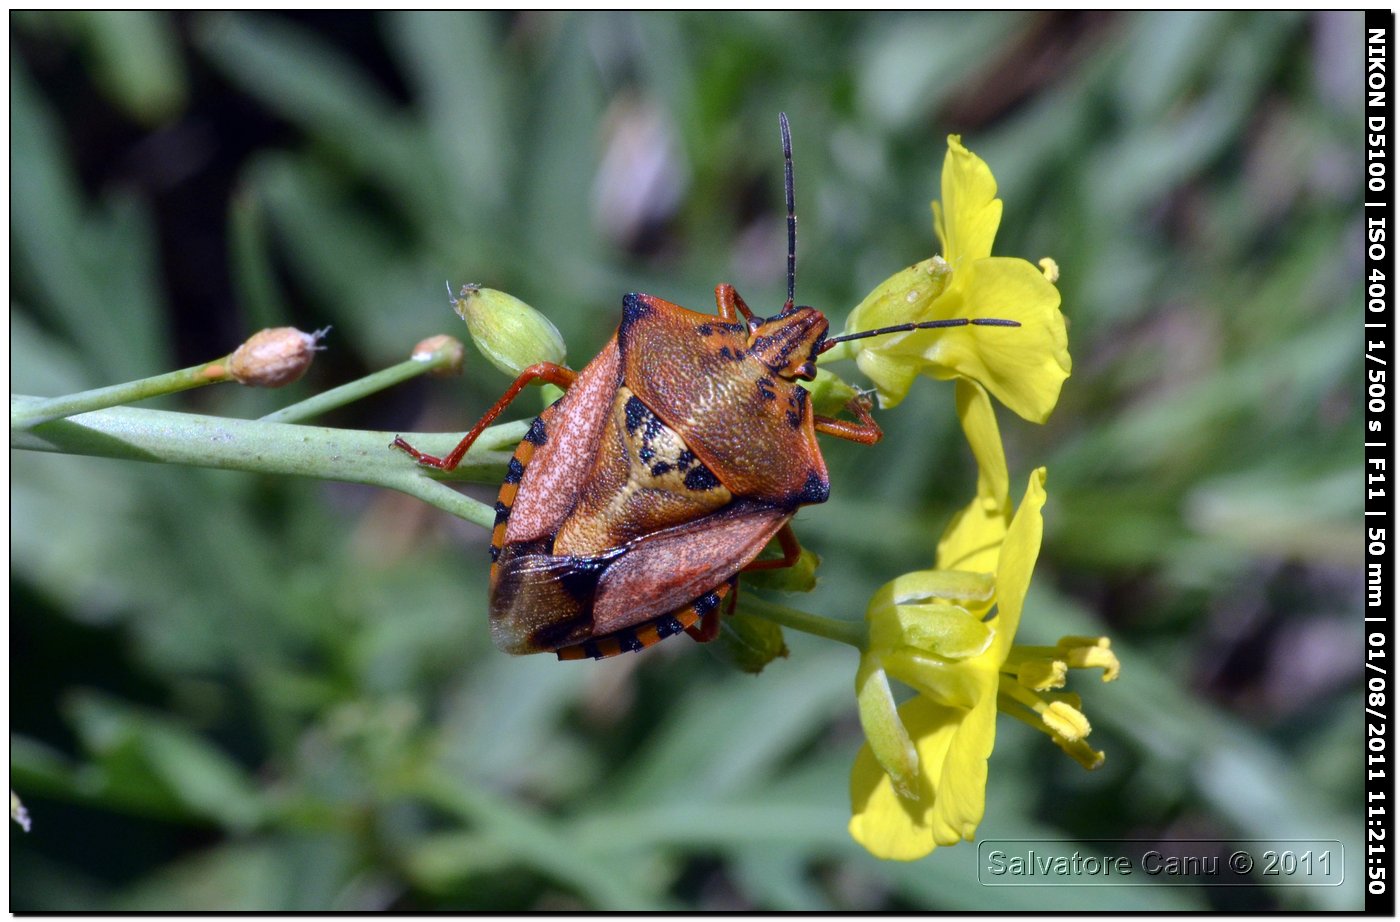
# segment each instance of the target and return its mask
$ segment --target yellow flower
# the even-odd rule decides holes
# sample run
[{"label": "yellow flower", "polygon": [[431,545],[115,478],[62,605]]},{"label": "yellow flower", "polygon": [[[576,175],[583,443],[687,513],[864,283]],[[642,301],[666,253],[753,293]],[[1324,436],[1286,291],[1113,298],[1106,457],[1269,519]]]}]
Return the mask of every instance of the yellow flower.
[{"label": "yellow flower", "polygon": [[916,375],[925,374],[938,379],[966,378],[980,383],[1014,412],[1030,420],[1043,423],[1053,407],[1071,367],[1064,321],[1050,263],[1044,272],[1025,260],[990,256],[1002,209],[993,175],[985,163],[963,147],[958,136],[950,135],[942,175],[941,202],[932,202],[935,229],[944,252],[893,275],[875,289],[849,316],[845,332],[852,333],[912,322],[961,318],[996,318],[1018,321],[1019,328],[963,327],[918,330],[854,341],[831,351],[829,358],[855,357],[862,372],[874,382],[882,407],[892,407],[902,400]]},{"label": "yellow flower", "polygon": [[[1008,710],[1044,732],[1086,767],[1096,767],[1103,758],[1083,741],[1090,729],[1075,696],[1048,691],[1062,686],[1067,668],[1089,666],[1103,668],[1105,682],[1117,676],[1117,664],[1105,639],[1066,638],[1056,647],[1014,647],[1013,642],[1041,540],[1045,469],[1035,470],[1015,517],[987,508],[983,494],[959,515],[940,543],[937,569],[906,574],[878,591],[867,612],[869,639],[857,675],[858,707],[867,742],[857,757],[851,776],[851,835],[877,857],[904,860],[919,859],[937,847],[971,839],[984,813],[987,760],[994,746],[997,710]],[[919,693],[897,709],[887,680],[892,676]]]}]

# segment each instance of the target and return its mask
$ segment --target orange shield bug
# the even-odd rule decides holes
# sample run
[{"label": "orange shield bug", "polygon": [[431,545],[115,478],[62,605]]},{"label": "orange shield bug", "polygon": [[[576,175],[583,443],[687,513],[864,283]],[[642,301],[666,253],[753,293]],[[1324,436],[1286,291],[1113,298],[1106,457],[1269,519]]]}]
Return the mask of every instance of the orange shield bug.
[{"label": "orange shield bug", "polygon": [[[817,432],[871,445],[882,437],[863,397],[847,405],[854,421],[815,415],[801,382],[815,379],[817,356],[840,341],[914,329],[965,325],[1018,326],[1014,321],[966,318],[907,324],[829,338],[827,317],[812,307],[794,306],[796,225],[789,125],[781,114],[788,237],[787,299],[781,312],[768,320],[755,316],[731,285],[716,286],[716,315],[695,312],[648,294],[627,293],[617,333],[580,373],[548,362],[528,367],[447,457],[424,455],[399,438],[393,443],[423,465],[450,471],[481,433],[531,381],[544,380],[565,389],[565,394],[536,418],[510,460],[498,498],[490,551],[490,622],[493,641],[506,653],[556,652],[560,659],[601,658],[646,647],[682,630],[703,641],[718,633],[721,600],[735,590],[740,572],[793,565],[801,549],[789,523],[799,506],[826,502],[830,486]],[[755,559],[774,538],[784,551],[782,559]]]}]

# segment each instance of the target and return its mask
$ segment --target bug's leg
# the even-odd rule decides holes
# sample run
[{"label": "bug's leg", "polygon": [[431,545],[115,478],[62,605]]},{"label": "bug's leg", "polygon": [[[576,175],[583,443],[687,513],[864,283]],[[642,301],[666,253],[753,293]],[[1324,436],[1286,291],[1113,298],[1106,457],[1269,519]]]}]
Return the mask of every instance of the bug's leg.
[{"label": "bug's leg", "polygon": [[[718,602],[728,596],[728,603],[725,607],[726,613],[732,614],[738,604],[739,582],[737,575],[714,591],[715,603],[707,607],[699,623],[686,628],[686,633],[699,642],[710,642],[718,635],[720,623],[720,607]],[[785,523],[776,536],[783,551],[783,558],[750,562],[741,572],[792,567],[800,557],[801,546],[789,523]]]},{"label": "bug's leg", "polygon": [[743,568],[742,572],[747,572],[759,570],[781,569],[794,566],[800,558],[801,546],[789,522],[782,527],[775,537],[778,541],[783,552],[783,557],[775,559],[765,559],[752,561]]},{"label": "bug's leg", "polygon": [[731,578],[728,582],[718,587],[711,593],[712,605],[708,598],[704,607],[704,612],[698,624],[694,624],[685,628],[687,634],[697,641],[703,643],[712,641],[718,636],[720,623],[720,601],[731,592],[737,594],[737,576]]},{"label": "bug's leg", "polygon": [[855,397],[845,407],[857,417],[855,422],[820,416],[814,417],[814,426],[817,431],[867,445],[876,444],[882,437],[882,431],[869,412],[871,405],[866,397]]},{"label": "bug's leg", "polygon": [[716,286],[715,292],[717,311],[720,318],[729,323],[735,322],[741,314],[746,322],[752,322],[755,316],[733,286],[727,283],[721,283]]},{"label": "bug's leg", "polygon": [[497,402],[449,454],[442,458],[422,453],[398,436],[390,446],[403,450],[423,466],[449,471],[457,467],[473,443],[493,420],[507,407],[526,385],[536,380],[542,380],[567,390],[577,378],[577,372],[553,363],[541,363],[526,367]]}]

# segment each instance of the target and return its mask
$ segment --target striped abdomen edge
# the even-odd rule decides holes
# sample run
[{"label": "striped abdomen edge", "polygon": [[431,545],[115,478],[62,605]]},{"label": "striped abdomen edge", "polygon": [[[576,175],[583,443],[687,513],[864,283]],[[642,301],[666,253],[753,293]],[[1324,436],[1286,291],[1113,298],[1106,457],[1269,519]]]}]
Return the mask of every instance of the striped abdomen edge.
[{"label": "striped abdomen edge", "polygon": [[[490,572],[490,584],[494,589],[498,576],[498,560],[504,544],[508,521],[524,472],[538,445],[528,438],[520,442],[509,461],[506,476],[498,493],[495,509],[495,517],[490,546],[491,567]],[[531,430],[532,434],[539,425],[538,419]]]},{"label": "striped abdomen edge", "polygon": [[559,649],[556,653],[559,660],[602,659],[628,652],[640,651],[668,637],[691,628],[707,614],[715,609],[730,590],[730,584],[726,582],[710,593],[690,604],[667,615],[604,636],[593,638],[583,643]]}]

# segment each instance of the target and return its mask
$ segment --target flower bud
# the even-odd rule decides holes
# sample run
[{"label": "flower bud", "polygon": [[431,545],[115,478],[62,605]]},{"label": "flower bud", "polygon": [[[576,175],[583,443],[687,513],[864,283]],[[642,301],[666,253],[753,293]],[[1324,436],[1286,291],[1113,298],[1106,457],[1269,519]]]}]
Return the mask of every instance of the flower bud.
[{"label": "flower bud", "polygon": [[434,377],[444,377],[461,375],[465,359],[465,348],[461,341],[449,335],[440,334],[423,340],[416,345],[411,354],[412,360],[420,362],[430,362],[440,358],[444,359],[442,364],[427,373]]},{"label": "flower bud", "polygon": [[814,414],[826,416],[837,416],[859,392],[840,377],[825,368],[818,368],[816,379],[802,386],[810,392]]},{"label": "flower bud", "polygon": [[522,301],[506,293],[474,285],[464,285],[453,305],[454,309],[465,320],[476,347],[490,363],[508,375],[515,376],[531,365],[542,362],[563,363],[565,356],[565,346],[561,336],[549,319]]},{"label": "flower bud", "polygon": [[317,344],[329,328],[308,334],[291,327],[262,329],[243,343],[229,358],[229,372],[236,381],[247,386],[276,388],[299,380],[310,366],[315,352],[319,350]]},{"label": "flower bud", "polygon": [[788,567],[752,571],[745,574],[745,584],[758,588],[789,592],[811,592],[816,586],[817,569],[821,561],[818,555],[804,547],[793,565]]},{"label": "flower bud", "polygon": [[708,645],[708,649],[721,659],[741,670],[753,674],[759,674],[767,664],[779,657],[788,657],[788,652],[780,626],[766,619],[743,613],[741,600],[738,611],[724,617],[715,643]]}]

